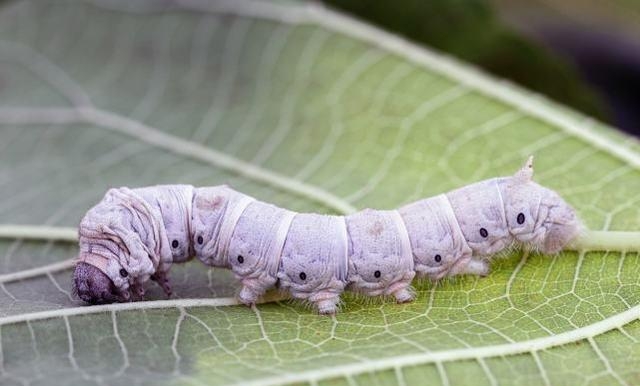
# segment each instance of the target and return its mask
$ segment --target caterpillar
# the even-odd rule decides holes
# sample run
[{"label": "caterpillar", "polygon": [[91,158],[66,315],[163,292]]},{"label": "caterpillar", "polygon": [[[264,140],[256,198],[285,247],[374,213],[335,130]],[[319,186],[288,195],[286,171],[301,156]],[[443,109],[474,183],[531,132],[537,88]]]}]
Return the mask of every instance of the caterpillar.
[{"label": "caterpillar", "polygon": [[487,276],[491,257],[515,244],[549,254],[557,253],[580,233],[582,226],[574,210],[555,192],[532,181],[534,160],[530,156],[525,165],[512,176],[488,179],[442,194],[408,204],[396,210],[365,210],[346,216],[297,213],[254,199],[225,185],[197,188],[187,185],[165,185],[133,189],[124,187],[109,190],[101,201],[87,212],[79,226],[79,253],[73,280],[74,291],[80,299],[92,304],[135,300],[144,297],[144,284],[151,279],[159,284],[168,296],[172,294],[168,273],[172,264],[185,262],[194,257],[209,266],[231,269],[241,286],[238,298],[243,304],[252,305],[269,289],[276,286],[290,293],[293,298],[309,301],[322,314],[336,313],[342,291],[349,290],[372,296],[384,295],[393,297],[400,303],[415,299],[411,284],[415,276],[436,281],[447,276],[470,274]]}]

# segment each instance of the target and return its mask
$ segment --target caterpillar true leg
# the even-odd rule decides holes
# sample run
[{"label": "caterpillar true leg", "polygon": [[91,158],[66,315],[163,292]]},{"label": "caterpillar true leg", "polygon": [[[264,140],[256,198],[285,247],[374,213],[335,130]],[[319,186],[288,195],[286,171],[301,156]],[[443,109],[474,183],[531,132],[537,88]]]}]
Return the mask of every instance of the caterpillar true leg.
[{"label": "caterpillar true leg", "polygon": [[[171,286],[169,277],[167,272],[157,272],[154,274],[150,276],[151,280],[156,281],[164,291],[166,296],[169,297],[172,295],[172,288]],[[144,291],[142,291],[142,295],[144,295]]]},{"label": "caterpillar true leg", "polygon": [[144,300],[145,291],[144,287],[142,283],[138,284],[135,284],[130,287],[130,291],[132,295],[131,299],[135,301]]}]

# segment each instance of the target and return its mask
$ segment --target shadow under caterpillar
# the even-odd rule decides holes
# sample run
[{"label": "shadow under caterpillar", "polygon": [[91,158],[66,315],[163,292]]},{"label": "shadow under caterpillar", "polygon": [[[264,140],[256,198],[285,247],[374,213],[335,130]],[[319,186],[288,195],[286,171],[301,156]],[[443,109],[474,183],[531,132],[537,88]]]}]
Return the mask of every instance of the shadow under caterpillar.
[{"label": "shadow under caterpillar", "polygon": [[391,295],[399,302],[409,302],[415,297],[410,285],[415,276],[438,280],[444,277],[463,274],[488,275],[490,257],[516,243],[549,254],[560,251],[581,232],[582,226],[573,209],[555,192],[532,181],[534,160],[530,157],[522,168],[512,176],[488,179],[436,196],[411,203],[396,210],[365,210],[346,216],[297,213],[260,201],[225,186],[195,188],[188,185],[169,185],[132,189],[125,187],[108,191],[102,201],[88,211],[79,226],[80,252],[74,274],[74,292],[83,300],[92,304],[141,299],[144,295],[143,285],[150,279],[156,281],[169,296],[171,289],[168,273],[172,264],[184,262],[195,256],[206,265],[231,269],[242,286],[238,298],[242,303],[251,305],[270,288],[277,284],[296,298],[311,302],[321,314],[335,314],[342,291],[353,290],[370,296]]}]

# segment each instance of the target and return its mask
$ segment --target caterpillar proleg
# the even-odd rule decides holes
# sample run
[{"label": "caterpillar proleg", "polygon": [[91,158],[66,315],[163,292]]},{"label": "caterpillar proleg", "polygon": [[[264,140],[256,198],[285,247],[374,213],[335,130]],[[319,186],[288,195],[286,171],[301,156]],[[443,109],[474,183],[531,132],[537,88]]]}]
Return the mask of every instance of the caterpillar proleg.
[{"label": "caterpillar proleg", "polygon": [[351,290],[371,296],[390,295],[400,302],[413,301],[412,280],[416,276],[436,281],[444,277],[463,274],[488,275],[491,256],[516,243],[546,253],[557,253],[578,235],[582,227],[574,211],[557,193],[532,181],[533,161],[531,156],[514,176],[488,179],[442,194],[406,205],[396,210],[365,210],[346,216],[297,213],[263,202],[225,186],[196,188],[186,185],[165,185],[135,189],[123,188],[109,190],[102,201],[88,211],[79,226],[80,253],[74,274],[74,289],[80,298],[89,303],[103,303],[141,298],[144,294],[143,284],[150,279],[157,281],[168,295],[172,292],[167,274],[172,263],[185,262],[194,256],[206,265],[230,269],[241,284],[239,299],[246,304],[252,304],[271,287],[278,286],[296,298],[310,302],[323,314],[335,314],[342,291]]}]

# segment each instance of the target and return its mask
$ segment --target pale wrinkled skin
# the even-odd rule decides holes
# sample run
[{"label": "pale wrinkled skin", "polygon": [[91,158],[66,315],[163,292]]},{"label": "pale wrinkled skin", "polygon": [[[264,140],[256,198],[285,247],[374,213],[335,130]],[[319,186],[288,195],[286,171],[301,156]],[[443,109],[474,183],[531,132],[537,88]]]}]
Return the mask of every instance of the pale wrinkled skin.
[{"label": "pale wrinkled skin", "polygon": [[230,267],[226,256],[222,253],[221,238],[226,238],[222,241],[228,241],[229,235],[224,236],[220,234],[225,223],[224,219],[229,217],[229,213],[247,196],[233,190],[226,185],[220,185],[222,186],[194,188],[194,195],[192,199],[191,232],[190,238],[192,247],[196,258],[206,265],[226,268]]},{"label": "pale wrinkled skin", "polygon": [[410,242],[405,246],[400,238],[405,230],[399,229],[393,219],[394,211],[382,211],[367,209],[346,217],[347,228],[350,240],[349,255],[349,269],[348,280],[350,289],[370,296],[387,295],[392,295],[400,302],[412,301],[414,296],[410,286],[411,282],[415,274]]},{"label": "pale wrinkled skin", "polygon": [[468,245],[476,256],[489,256],[501,251],[512,243],[513,239],[507,227],[504,212],[504,204],[496,179],[490,179],[465,186],[445,194],[452,208],[457,221]]},{"label": "pale wrinkled skin", "polygon": [[190,236],[191,232],[190,228],[192,212],[192,201],[194,188],[189,185],[172,185],[167,186],[140,188],[135,190],[136,194],[140,195],[144,200],[154,207],[159,210],[168,239],[172,254],[174,263],[179,263],[187,261],[195,255],[191,246]]},{"label": "pale wrinkled skin", "polygon": [[[555,192],[532,181],[533,171],[532,157],[512,178],[499,180],[499,184],[505,198],[505,211],[509,230],[516,240],[530,248],[546,254],[553,254],[559,252],[565,245],[579,234],[583,227],[572,208]],[[519,215],[523,223],[518,222]]]},{"label": "pale wrinkled skin", "polygon": [[[143,293],[143,284],[150,279],[160,278],[159,283],[168,294],[172,291],[164,278],[172,262],[172,255],[168,239],[159,212],[145,201],[133,190],[127,188],[109,189],[101,202],[89,210],[79,226],[79,236],[80,248],[79,261],[99,268],[100,272],[111,280],[114,287],[110,287],[119,300],[128,300]],[[74,276],[74,291],[81,299],[91,302],[106,302],[104,278],[99,279],[87,276],[93,271],[79,263]]]},{"label": "pale wrinkled skin", "polygon": [[[530,157],[523,167],[511,177],[494,178],[460,188],[446,194],[415,202],[399,209],[410,231],[416,272],[433,280],[438,280],[443,277],[464,274],[486,276],[489,272],[488,258],[514,243],[548,254],[557,253],[580,233],[582,226],[573,209],[555,192],[532,181],[533,171],[533,161]],[[437,254],[441,256],[441,262],[435,262],[431,257]],[[459,225],[460,233],[455,230]]]},{"label": "pale wrinkled skin", "polygon": [[169,296],[171,292],[168,271],[172,263],[186,261],[194,255],[207,265],[232,269],[242,286],[239,297],[244,304],[254,304],[265,291],[278,283],[295,298],[310,301],[323,315],[336,313],[340,295],[347,288],[370,296],[391,295],[399,302],[411,301],[414,295],[410,285],[415,275],[436,281],[448,276],[467,274],[486,276],[489,272],[489,257],[515,243],[546,253],[556,253],[576,237],[582,228],[573,209],[556,193],[532,181],[532,158],[513,176],[486,180],[437,196],[406,205],[396,211],[365,210],[346,217],[294,213],[253,199],[226,186],[195,188],[185,185],[160,186],[138,189],[111,189],[102,201],[90,210],[80,224],[80,257],[74,275],[74,292],[83,300],[92,304],[141,299],[144,295],[144,283],[150,279],[157,281]]},{"label": "pale wrinkled skin", "polygon": [[[348,251],[346,247],[347,236],[346,225],[343,217],[312,214],[298,214],[291,224],[286,242],[283,249],[278,277],[282,289],[287,291],[295,298],[309,301],[314,304],[320,313],[327,314],[332,314],[337,311],[340,295],[343,291],[346,283]],[[310,230],[321,230],[322,232],[310,232]]]},{"label": "pale wrinkled skin", "polygon": [[414,260],[414,269],[417,275],[422,278],[426,277],[434,281],[449,275],[454,266],[464,266],[470,261],[473,251],[469,247],[459,227],[449,203],[445,195],[441,195],[421,200],[404,206],[398,210],[404,221],[410,237]]},{"label": "pale wrinkled skin", "polygon": [[281,248],[277,249],[276,245],[280,240],[275,236],[281,220],[285,214],[284,210],[270,204],[257,201],[247,207],[237,224],[229,245],[229,264],[236,278],[242,283],[242,288],[238,298],[245,304],[254,304],[260,296],[264,294],[266,290],[274,286],[277,280],[278,264],[274,261],[281,254]]}]

